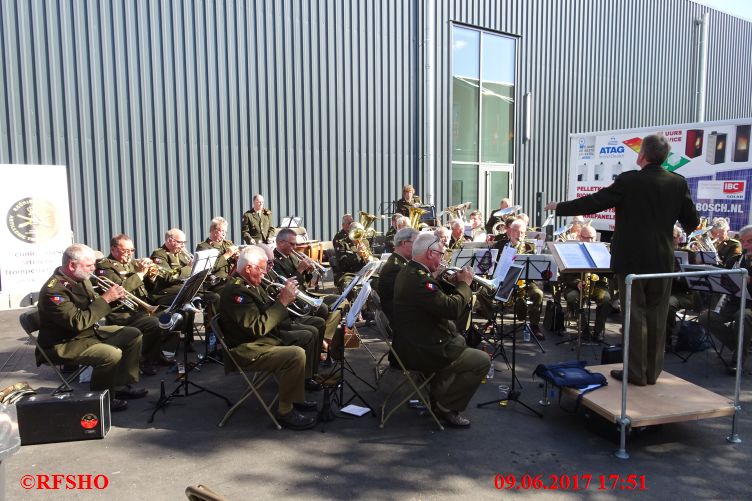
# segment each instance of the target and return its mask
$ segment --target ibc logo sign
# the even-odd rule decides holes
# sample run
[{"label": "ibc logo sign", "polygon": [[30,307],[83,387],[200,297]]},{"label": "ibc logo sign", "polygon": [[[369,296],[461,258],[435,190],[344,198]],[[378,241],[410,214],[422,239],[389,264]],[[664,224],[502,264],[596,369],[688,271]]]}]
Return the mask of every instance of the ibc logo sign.
[{"label": "ibc logo sign", "polygon": [[745,181],[728,181],[723,183],[723,193],[728,194],[744,193],[745,184]]}]

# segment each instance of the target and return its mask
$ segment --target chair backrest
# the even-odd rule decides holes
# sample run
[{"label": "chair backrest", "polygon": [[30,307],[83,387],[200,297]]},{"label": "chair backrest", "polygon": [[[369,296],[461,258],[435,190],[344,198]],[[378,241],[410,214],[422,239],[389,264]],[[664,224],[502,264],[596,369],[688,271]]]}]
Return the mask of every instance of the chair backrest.
[{"label": "chair backrest", "polygon": [[215,314],[210,321],[210,324],[213,331],[220,343],[226,356],[224,360],[225,371],[226,373],[233,372],[242,372],[226,343],[225,337],[219,322],[220,314]]}]

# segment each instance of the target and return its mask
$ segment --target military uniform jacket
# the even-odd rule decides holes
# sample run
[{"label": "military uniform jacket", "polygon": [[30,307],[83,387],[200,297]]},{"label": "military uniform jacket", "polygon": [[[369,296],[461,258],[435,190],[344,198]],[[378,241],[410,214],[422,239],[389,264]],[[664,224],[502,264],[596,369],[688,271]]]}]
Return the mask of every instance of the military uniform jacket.
[{"label": "military uniform jacket", "polygon": [[229,348],[234,348],[241,344],[250,343],[249,349],[259,355],[267,351],[269,347],[283,345],[279,324],[288,318],[288,311],[280,302],[271,298],[262,287],[251,285],[238,275],[234,273],[220,293],[219,311],[221,316],[219,321],[227,344]]},{"label": "military uniform jacket", "polygon": [[401,198],[395,202],[395,208],[394,212],[399,213],[405,216],[409,216],[409,208],[417,204],[422,204],[420,197],[415,194],[409,202]]},{"label": "military uniform jacket", "polygon": [[[101,259],[96,262],[96,275],[102,277],[106,278],[121,286],[134,295],[143,300],[147,300],[148,294],[145,284],[139,275],[137,263],[132,259],[126,264],[120,263],[110,255]],[[119,303],[115,303],[112,313],[107,317],[111,323],[122,324],[122,322],[126,322],[133,316],[135,312],[129,308]]]},{"label": "military uniform jacket", "polygon": [[471,288],[466,283],[459,283],[452,294],[443,293],[439,284],[421,264],[411,261],[397,274],[394,289],[393,314],[394,348],[407,368],[427,372],[437,371],[450,365],[466,348],[465,340],[450,327],[449,320],[456,321],[468,307],[472,296]]},{"label": "military uniform jacket", "polygon": [[677,219],[685,230],[693,230],[700,222],[686,180],[682,176],[667,171],[659,165],[650,164],[637,171],[628,171],[619,175],[611,185],[585,197],[559,203],[556,210],[556,216],[570,216],[596,213],[611,207],[615,207],[615,228],[611,243],[611,270],[620,274],[672,272],[674,266],[673,227]]},{"label": "military uniform jacket", "polygon": [[224,240],[220,242],[214,242],[207,238],[206,240],[199,243],[196,248],[196,251],[202,251],[216,249],[219,253],[219,254],[212,271],[212,275],[221,281],[226,280],[235,263],[235,259],[231,257],[230,260],[223,255],[234,245],[232,241],[228,240]]},{"label": "military uniform jacket", "polygon": [[366,263],[357,250],[357,246],[349,237],[347,232],[340,230],[333,238],[332,242],[341,273],[357,273]]},{"label": "military uniform jacket", "polygon": [[152,261],[162,270],[155,280],[151,293],[153,298],[158,300],[163,297],[173,294],[177,294],[180,290],[185,280],[191,276],[192,266],[187,255],[182,252],[176,254],[168,251],[166,247],[162,246],[152,252],[151,257]]},{"label": "military uniform jacket", "polygon": [[103,298],[95,293],[90,281],[77,282],[68,278],[58,269],[40,290],[38,305],[40,320],[38,342],[43,349],[53,348],[58,355],[73,359],[90,346],[100,342],[96,335],[98,330],[97,322],[111,312],[111,307]]},{"label": "military uniform jacket", "polygon": [[722,266],[726,268],[731,268],[737,260],[742,251],[741,244],[738,240],[729,238],[715,245],[719,260]]},{"label": "military uniform jacket", "polygon": [[399,272],[406,266],[408,262],[404,257],[397,253],[392,253],[379,271],[378,292],[382,308],[387,317],[391,323],[393,316],[393,306],[394,290],[396,278]]},{"label": "military uniform jacket", "polygon": [[274,233],[275,228],[272,226],[271,219],[272,214],[271,210],[265,208],[258,212],[252,210],[246,211],[243,216],[242,225],[242,239],[246,244],[257,243],[269,243]]},{"label": "military uniform jacket", "polygon": [[394,252],[394,239],[397,230],[394,226],[390,226],[390,227],[385,235],[384,246],[384,250],[389,253]]},{"label": "military uniform jacket", "polygon": [[310,271],[303,273],[300,272],[296,269],[300,262],[299,258],[291,253],[289,256],[285,256],[275,248],[274,253],[274,264],[273,268],[277,273],[286,278],[295,278],[298,282],[299,288],[304,291],[306,290],[305,284],[309,282],[314,274]]}]

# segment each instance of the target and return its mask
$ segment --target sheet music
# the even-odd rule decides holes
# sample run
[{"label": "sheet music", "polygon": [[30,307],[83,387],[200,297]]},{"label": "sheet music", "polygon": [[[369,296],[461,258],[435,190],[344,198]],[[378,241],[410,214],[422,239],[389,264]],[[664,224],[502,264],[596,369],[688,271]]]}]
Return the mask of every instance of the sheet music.
[{"label": "sheet music", "polygon": [[370,281],[364,283],[357,297],[353,303],[349,312],[346,318],[346,324],[348,328],[352,328],[355,323],[357,317],[364,305],[367,299],[370,294],[371,288]]},{"label": "sheet music", "polygon": [[505,246],[502,251],[502,254],[498,261],[496,269],[493,276],[494,283],[500,283],[503,278],[506,277],[508,271],[513,261],[516,254],[516,250],[510,246]]},{"label": "sheet music", "polygon": [[280,225],[280,228],[296,228],[302,226],[302,217],[284,217]]},{"label": "sheet music", "polygon": [[490,249],[476,249],[474,255],[474,265],[473,270],[475,274],[486,275],[490,273],[493,269],[496,258],[498,253],[498,249]]},{"label": "sheet music", "polygon": [[687,251],[674,251],[675,258],[679,263],[680,264],[689,264],[688,253]]},{"label": "sheet music", "polygon": [[595,268],[610,269],[611,256],[609,251],[603,243],[597,242],[585,242],[580,244],[583,245],[591,259]]},{"label": "sheet music", "polygon": [[209,249],[195,252],[194,255],[192,271],[191,275],[195,275],[202,271],[207,270],[212,271],[220,252],[216,249]]},{"label": "sheet music", "polygon": [[563,243],[560,245],[556,245],[555,248],[565,268],[584,269],[588,269],[592,267],[587,255],[583,251],[579,244]]}]

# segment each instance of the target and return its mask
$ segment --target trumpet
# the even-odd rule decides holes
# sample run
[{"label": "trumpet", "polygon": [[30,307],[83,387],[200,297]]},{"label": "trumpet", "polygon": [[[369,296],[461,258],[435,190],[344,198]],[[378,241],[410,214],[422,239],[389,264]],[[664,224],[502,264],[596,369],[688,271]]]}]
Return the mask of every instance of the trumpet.
[{"label": "trumpet", "polygon": [[[125,290],[125,296],[119,300],[123,306],[134,311],[142,310],[150,316],[153,316],[158,308],[158,306],[151,305],[129,292]],[[108,289],[118,284],[108,278],[92,274],[91,273],[90,278],[95,281],[98,286],[102,289]]]},{"label": "trumpet", "polygon": [[[473,275],[472,281],[480,286],[492,291],[497,289],[498,285],[492,280],[486,279],[481,277],[477,275]],[[456,275],[457,272],[461,271],[461,268],[455,267],[449,267],[441,271],[440,278],[446,282],[451,283],[452,278]]]},{"label": "trumpet", "polygon": [[187,250],[188,249],[183,248],[181,251],[181,253],[183,253],[189,261],[190,262],[192,262],[194,259],[194,255]]},{"label": "trumpet", "polygon": [[294,249],[293,248],[292,253],[299,259],[303,261],[308,261],[314,268],[319,274],[324,275],[329,270],[318,262],[312,259],[305,254]]},{"label": "trumpet", "polygon": [[[296,302],[296,306],[289,305],[287,308],[289,312],[297,316],[302,316],[311,311],[317,310],[323,302],[323,298],[314,298],[304,293],[298,289],[295,294]],[[278,280],[282,278],[274,270],[269,270],[268,275],[262,278],[262,283],[265,287],[269,295],[275,297],[280,290],[286,285]],[[304,303],[304,306],[297,306],[298,301]],[[270,278],[268,277],[274,277],[274,280]]]}]

